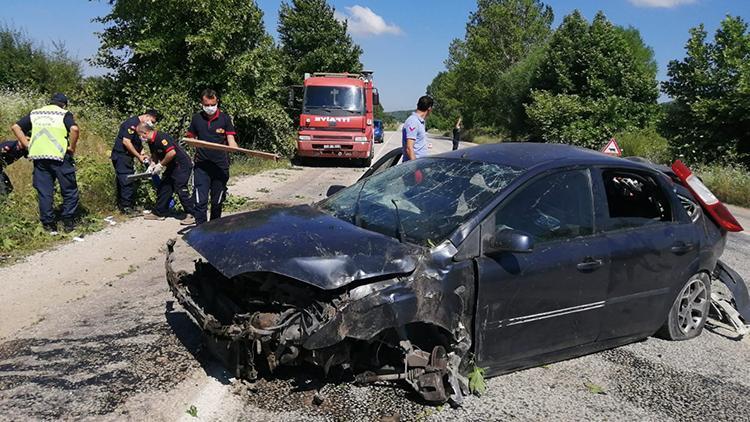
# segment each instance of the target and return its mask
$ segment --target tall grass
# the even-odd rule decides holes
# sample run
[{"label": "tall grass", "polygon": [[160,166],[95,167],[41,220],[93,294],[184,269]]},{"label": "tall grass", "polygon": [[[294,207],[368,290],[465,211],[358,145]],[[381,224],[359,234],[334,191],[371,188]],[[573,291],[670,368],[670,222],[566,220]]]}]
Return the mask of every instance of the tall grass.
[{"label": "tall grass", "polygon": [[750,172],[744,167],[737,165],[704,165],[696,168],[696,172],[701,178],[708,188],[723,202],[744,207],[750,207]]},{"label": "tall grass", "polygon": [[[112,142],[119,124],[119,117],[104,108],[88,105],[86,109],[77,108],[75,104],[71,104],[70,109],[74,114],[81,131],[76,155],[77,177],[80,194],[80,204],[79,215],[81,223],[75,235],[99,229],[103,224],[101,220],[105,215],[115,211],[115,197],[114,174],[109,158]],[[55,242],[68,236],[51,237],[39,225],[36,192],[32,186],[32,163],[27,160],[20,160],[5,169],[14,184],[14,192],[0,203],[0,255],[6,258],[17,256],[46,247]],[[20,90],[1,90],[0,95],[0,126],[3,139],[14,139],[10,127],[15,121],[35,108],[46,105],[47,97],[32,92]],[[54,201],[57,208],[62,202],[58,187]]]}]

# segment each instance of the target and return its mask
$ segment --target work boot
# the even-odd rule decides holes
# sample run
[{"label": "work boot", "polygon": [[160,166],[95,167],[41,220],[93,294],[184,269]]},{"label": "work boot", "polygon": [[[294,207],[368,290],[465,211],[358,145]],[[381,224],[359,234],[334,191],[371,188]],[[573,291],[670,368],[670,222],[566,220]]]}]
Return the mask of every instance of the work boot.
[{"label": "work boot", "polygon": [[132,217],[136,215],[137,214],[133,208],[129,207],[122,207],[121,209],[120,207],[120,212],[124,215],[128,217]]},{"label": "work boot", "polygon": [[144,219],[147,220],[151,220],[160,221],[165,219],[165,217],[157,215],[152,212],[153,213],[151,213],[144,215]]},{"label": "work boot", "polygon": [[43,227],[45,231],[47,231],[49,235],[54,236],[58,235],[59,234],[57,230],[57,224],[55,223],[43,223]]},{"label": "work boot", "polygon": [[69,233],[75,230],[75,221],[72,219],[67,219],[63,220],[63,230],[65,233]]},{"label": "work boot", "polygon": [[195,225],[196,223],[195,217],[189,214],[181,221],[180,225],[186,226]]}]

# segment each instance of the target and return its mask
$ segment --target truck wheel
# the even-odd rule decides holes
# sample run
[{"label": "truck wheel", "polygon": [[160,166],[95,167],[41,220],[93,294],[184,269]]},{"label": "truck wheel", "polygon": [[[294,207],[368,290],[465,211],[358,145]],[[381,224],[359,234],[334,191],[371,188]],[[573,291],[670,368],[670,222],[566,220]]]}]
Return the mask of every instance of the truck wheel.
[{"label": "truck wheel", "polygon": [[710,280],[706,274],[700,273],[690,278],[680,291],[669,311],[666,322],[656,335],[660,337],[675,341],[687,340],[698,336],[704,328],[710,308]]}]

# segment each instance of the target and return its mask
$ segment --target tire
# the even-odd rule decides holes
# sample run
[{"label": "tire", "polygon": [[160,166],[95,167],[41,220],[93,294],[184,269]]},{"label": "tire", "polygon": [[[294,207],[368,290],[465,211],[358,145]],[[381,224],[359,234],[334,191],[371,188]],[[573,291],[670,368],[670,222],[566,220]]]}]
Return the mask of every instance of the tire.
[{"label": "tire", "polygon": [[666,322],[656,334],[660,337],[674,341],[679,341],[691,339],[700,335],[706,323],[710,309],[711,286],[709,277],[702,272],[691,277],[680,290],[668,313]]}]

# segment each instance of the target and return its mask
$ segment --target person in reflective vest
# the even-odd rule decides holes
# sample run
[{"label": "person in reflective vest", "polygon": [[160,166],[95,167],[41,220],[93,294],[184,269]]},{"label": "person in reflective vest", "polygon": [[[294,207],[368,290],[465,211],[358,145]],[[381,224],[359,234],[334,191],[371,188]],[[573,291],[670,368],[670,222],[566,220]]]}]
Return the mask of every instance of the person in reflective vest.
[{"label": "person in reflective vest", "polygon": [[51,234],[57,234],[57,224],[53,207],[55,181],[59,183],[63,202],[61,215],[65,232],[69,232],[75,229],[75,217],[79,202],[79,193],[77,185],[74,157],[79,135],[79,129],[71,112],[67,110],[68,100],[64,94],[57,93],[53,95],[49,105],[36,109],[16,122],[11,128],[16,137],[28,152],[28,158],[32,160],[34,165],[33,176],[33,185],[38,194],[40,220],[45,229]]}]

